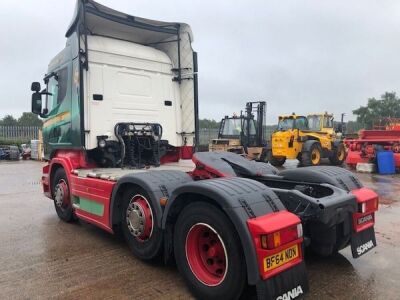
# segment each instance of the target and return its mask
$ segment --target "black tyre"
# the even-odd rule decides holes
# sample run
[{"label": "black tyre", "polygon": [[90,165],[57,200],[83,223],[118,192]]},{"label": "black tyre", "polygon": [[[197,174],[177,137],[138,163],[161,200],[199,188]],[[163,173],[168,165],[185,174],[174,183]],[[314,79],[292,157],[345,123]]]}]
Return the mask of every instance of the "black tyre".
[{"label": "black tyre", "polygon": [[301,165],[302,161],[302,153],[300,152],[299,154],[298,152],[297,159]]},{"label": "black tyre", "polygon": [[261,154],[260,157],[259,161],[261,162],[268,163],[269,161],[269,157],[268,157],[269,155],[268,154],[270,150],[263,149]]},{"label": "black tyre", "polygon": [[345,147],[343,143],[340,143],[338,146],[333,149],[332,154],[329,158],[331,164],[336,165],[342,165],[346,157],[346,152]]},{"label": "black tyre", "polygon": [[55,209],[59,218],[66,222],[70,222],[75,219],[73,210],[71,200],[69,185],[67,177],[65,172],[63,168],[58,168],[54,174],[52,181],[52,194],[53,196]]},{"label": "black tyre", "polygon": [[238,299],[241,295],[246,282],[246,267],[242,249],[239,238],[232,224],[222,211],[212,205],[202,202],[196,202],[187,206],[180,214],[176,223],[174,233],[174,252],[176,261],[178,268],[191,290],[198,299]]},{"label": "black tyre", "polygon": [[303,167],[304,166],[315,166],[320,164],[322,156],[322,151],[321,147],[319,143],[313,143],[308,151],[302,151],[302,159],[301,159]]},{"label": "black tyre", "polygon": [[271,150],[269,150],[267,154],[268,162],[272,164],[273,166],[278,167],[282,166],[285,162],[286,161],[286,157],[274,157]]},{"label": "black tyre", "polygon": [[149,196],[141,187],[135,187],[129,189],[124,193],[121,214],[121,227],[123,235],[129,247],[135,256],[143,260],[148,260],[156,258],[160,254],[162,241],[160,228],[157,225],[157,215]]}]

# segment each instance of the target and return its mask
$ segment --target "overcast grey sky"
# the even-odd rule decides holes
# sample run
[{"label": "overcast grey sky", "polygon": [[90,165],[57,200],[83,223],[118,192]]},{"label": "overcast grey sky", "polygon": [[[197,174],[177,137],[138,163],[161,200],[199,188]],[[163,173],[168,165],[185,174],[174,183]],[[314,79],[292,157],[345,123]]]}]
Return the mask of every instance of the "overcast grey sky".
[{"label": "overcast grey sky", "polygon": [[[194,35],[194,47],[199,55],[199,86],[200,116],[219,120],[223,115],[241,111],[248,100],[264,100],[268,102],[267,123],[274,123],[279,114],[295,112],[300,113],[323,111],[332,111],[338,119],[341,112],[345,112],[351,120],[351,110],[365,104],[368,97],[378,97],[386,91],[400,91],[400,1],[310,1],[194,1],[174,0],[166,1],[100,0],[102,4],[133,15],[159,20],[184,22],[191,25]],[[42,80],[50,59],[65,46],[64,34],[72,16],[75,0],[31,0],[21,1],[1,0],[0,7],[0,79],[1,97],[0,116],[7,114],[18,116],[24,111],[30,111],[30,82]]]}]

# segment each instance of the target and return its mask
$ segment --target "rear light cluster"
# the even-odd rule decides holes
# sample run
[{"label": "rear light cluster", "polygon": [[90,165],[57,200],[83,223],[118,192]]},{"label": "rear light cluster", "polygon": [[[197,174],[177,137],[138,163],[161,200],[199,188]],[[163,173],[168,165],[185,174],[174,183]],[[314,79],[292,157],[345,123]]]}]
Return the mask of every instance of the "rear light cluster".
[{"label": "rear light cluster", "polygon": [[303,258],[302,248],[303,236],[303,229],[299,217],[294,214],[287,211],[280,211],[247,220],[247,224],[254,243],[258,261],[260,274],[261,278],[265,280],[274,276],[302,262]]},{"label": "rear light cluster", "polygon": [[358,212],[361,213],[373,212],[378,210],[378,197],[371,199],[364,202],[358,203]]},{"label": "rear light cluster", "polygon": [[298,225],[291,226],[269,234],[263,235],[260,236],[261,243],[261,247],[265,249],[273,249],[289,243],[297,239],[302,238],[303,234],[302,224],[296,224]]},{"label": "rear light cluster", "polygon": [[364,230],[374,225],[375,221],[374,213],[378,210],[379,201],[379,197],[373,190],[366,188],[360,188],[362,189],[353,190],[351,193],[356,197],[357,203],[357,211],[353,215],[353,228],[355,232],[359,232]]}]

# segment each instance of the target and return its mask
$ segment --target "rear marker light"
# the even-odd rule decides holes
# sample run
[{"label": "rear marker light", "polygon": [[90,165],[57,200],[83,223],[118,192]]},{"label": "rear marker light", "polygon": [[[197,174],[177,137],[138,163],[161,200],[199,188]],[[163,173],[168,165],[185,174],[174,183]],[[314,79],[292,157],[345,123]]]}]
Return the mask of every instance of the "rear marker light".
[{"label": "rear marker light", "polygon": [[302,225],[301,223],[297,225],[297,228],[298,238],[301,238],[303,235],[303,230]]},{"label": "rear marker light", "polygon": [[359,206],[359,212],[364,213],[366,212],[366,202],[362,202],[364,203],[360,203]]},{"label": "rear marker light", "polygon": [[374,198],[374,199],[363,202],[358,204],[358,211],[359,213],[363,213],[375,211],[378,209],[378,198]]},{"label": "rear marker light", "polygon": [[378,198],[376,198],[373,200],[374,210],[378,210]]},{"label": "rear marker light", "polygon": [[261,238],[261,247],[265,249],[269,248],[268,247],[267,239],[267,235],[262,235]]}]

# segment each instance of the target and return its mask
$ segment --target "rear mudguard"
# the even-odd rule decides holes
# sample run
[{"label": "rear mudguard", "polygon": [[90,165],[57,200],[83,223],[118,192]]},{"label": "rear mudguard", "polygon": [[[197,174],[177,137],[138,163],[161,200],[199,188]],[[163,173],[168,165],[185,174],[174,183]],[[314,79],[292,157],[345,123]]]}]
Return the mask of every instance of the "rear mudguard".
[{"label": "rear mudguard", "polygon": [[[259,281],[256,286],[257,294],[257,298],[261,300],[270,299],[282,300],[289,299],[294,299],[301,298],[307,293],[309,289],[307,276],[305,263],[303,260],[301,263],[289,269],[284,271],[271,279],[266,281]],[[285,290],[282,285],[282,282],[287,286],[293,287],[288,290]]]},{"label": "rear mudguard", "polygon": [[302,145],[302,150],[303,152],[307,152],[311,150],[312,145],[316,143],[320,143],[319,142],[318,140],[309,140],[305,141]]},{"label": "rear mudguard", "polygon": [[249,179],[248,178],[229,178],[213,179],[186,183],[174,190],[165,208],[162,224],[162,228],[166,229],[176,216],[179,207],[195,200],[197,195],[209,199],[219,206],[226,214],[232,222],[240,238],[247,266],[248,283],[255,286],[260,280],[259,268],[253,239],[250,233],[246,222],[249,218],[253,218],[286,209],[272,190],[259,182]]}]

